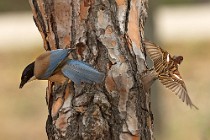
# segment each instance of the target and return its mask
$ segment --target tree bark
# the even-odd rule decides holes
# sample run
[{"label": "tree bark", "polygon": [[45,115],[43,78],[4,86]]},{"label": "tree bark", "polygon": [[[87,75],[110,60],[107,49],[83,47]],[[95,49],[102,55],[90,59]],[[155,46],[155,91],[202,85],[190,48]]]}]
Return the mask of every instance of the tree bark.
[{"label": "tree bark", "polygon": [[45,49],[48,50],[71,47],[76,47],[76,51],[71,54],[70,58],[84,61],[91,64],[100,71],[105,73],[106,77],[103,83],[90,85],[84,84],[80,86],[70,83],[66,86],[64,91],[59,86],[49,82],[46,93],[46,97],[49,113],[46,125],[46,129],[49,140],[78,140],[82,139],[87,140],[148,140],[153,139],[153,118],[150,106],[150,93],[144,91],[142,83],[140,79],[142,74],[146,69],[145,54],[143,46],[144,32],[144,25],[147,15],[147,0],[29,0],[32,10],[34,20],[40,32],[43,39]]}]

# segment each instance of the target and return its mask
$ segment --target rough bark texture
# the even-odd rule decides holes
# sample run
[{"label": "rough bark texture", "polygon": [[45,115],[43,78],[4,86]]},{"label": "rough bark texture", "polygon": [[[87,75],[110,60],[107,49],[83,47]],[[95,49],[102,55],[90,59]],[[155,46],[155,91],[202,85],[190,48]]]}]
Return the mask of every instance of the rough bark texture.
[{"label": "rough bark texture", "polygon": [[47,90],[46,98],[49,110],[49,115],[46,124],[46,129],[49,140],[63,139],[76,140],[82,139],[87,140],[148,140],[153,139],[153,120],[150,105],[150,94],[144,91],[140,77],[143,71],[146,70],[144,50],[142,45],[142,41],[144,37],[144,23],[147,16],[147,0],[30,0],[30,4],[32,9],[34,20],[40,32],[43,39],[45,50],[51,50],[60,48],[75,47],[78,49],[69,57],[88,62],[100,71],[104,72],[106,77],[103,83],[91,85],[86,84],[79,86],[69,83],[64,89],[49,82]]}]

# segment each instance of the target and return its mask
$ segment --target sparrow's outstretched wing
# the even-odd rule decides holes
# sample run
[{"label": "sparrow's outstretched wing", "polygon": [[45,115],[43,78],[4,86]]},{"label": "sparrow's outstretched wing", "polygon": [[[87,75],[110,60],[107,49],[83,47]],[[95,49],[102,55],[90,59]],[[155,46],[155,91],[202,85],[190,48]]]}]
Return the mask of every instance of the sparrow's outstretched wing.
[{"label": "sparrow's outstretched wing", "polygon": [[104,79],[104,74],[100,72],[95,69],[90,65],[82,61],[76,60],[68,60],[65,65],[64,65],[62,69],[62,73],[76,84],[87,83],[94,83],[92,82],[101,83]]},{"label": "sparrow's outstretched wing", "polygon": [[154,64],[154,67],[157,73],[158,73],[162,72],[165,68],[166,66],[167,68],[166,64],[168,59],[171,58],[170,54],[166,51],[152,43],[147,41],[144,42],[146,51],[149,55]]},{"label": "sparrow's outstretched wing", "polygon": [[145,48],[147,52],[152,60],[160,60],[161,63],[163,59],[163,54],[162,56],[163,51],[160,47],[156,46],[152,43],[148,41],[145,41],[144,43],[146,48]]},{"label": "sparrow's outstretched wing", "polygon": [[155,70],[158,74],[158,78],[164,86],[169,89],[177,95],[178,95],[181,100],[191,107],[196,107],[194,108],[198,109],[192,102],[189,96],[184,82],[178,70],[178,65],[168,52],[159,47],[152,43],[147,41],[145,41],[144,44],[145,44],[145,48],[150,57],[154,63],[154,66]]},{"label": "sparrow's outstretched wing", "polygon": [[177,70],[176,74],[174,73],[170,73],[166,74],[168,73],[163,74],[165,73],[159,74],[159,76],[158,77],[162,84],[166,86],[166,88],[170,89],[173,92],[184,102],[191,107],[196,107],[194,108],[198,109],[192,102],[188,94],[185,84],[180,75],[180,73],[179,75]]}]

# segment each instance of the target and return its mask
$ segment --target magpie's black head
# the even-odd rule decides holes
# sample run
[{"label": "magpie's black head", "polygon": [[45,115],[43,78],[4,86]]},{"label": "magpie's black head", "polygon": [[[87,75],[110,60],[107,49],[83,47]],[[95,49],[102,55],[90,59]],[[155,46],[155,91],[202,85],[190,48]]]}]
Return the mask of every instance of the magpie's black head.
[{"label": "magpie's black head", "polygon": [[24,70],[21,77],[21,82],[19,88],[22,88],[34,75],[34,62],[33,62],[29,64]]}]

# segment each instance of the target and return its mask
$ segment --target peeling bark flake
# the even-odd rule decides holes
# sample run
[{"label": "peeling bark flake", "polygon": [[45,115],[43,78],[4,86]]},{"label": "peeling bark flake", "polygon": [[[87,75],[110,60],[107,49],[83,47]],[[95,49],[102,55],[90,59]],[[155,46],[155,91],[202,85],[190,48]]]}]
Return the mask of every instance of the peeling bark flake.
[{"label": "peeling bark flake", "polygon": [[121,65],[113,65],[107,76],[107,78],[105,82],[106,87],[109,92],[112,93],[112,91],[114,91],[118,92],[120,97],[119,101],[119,105],[118,107],[120,112],[125,111],[126,111],[126,103],[128,99],[128,95],[130,90],[133,86],[133,80],[132,76],[128,74],[128,71],[129,69],[126,63],[122,63]]},{"label": "peeling bark flake", "polygon": [[126,18],[127,6],[128,8],[127,4],[127,0],[116,0],[117,6],[117,16],[120,28],[120,31],[123,33],[125,33],[125,26]]}]

